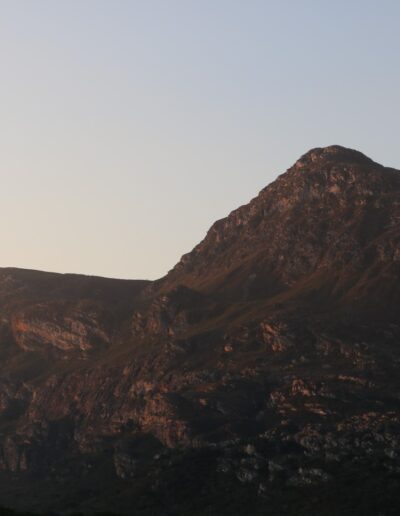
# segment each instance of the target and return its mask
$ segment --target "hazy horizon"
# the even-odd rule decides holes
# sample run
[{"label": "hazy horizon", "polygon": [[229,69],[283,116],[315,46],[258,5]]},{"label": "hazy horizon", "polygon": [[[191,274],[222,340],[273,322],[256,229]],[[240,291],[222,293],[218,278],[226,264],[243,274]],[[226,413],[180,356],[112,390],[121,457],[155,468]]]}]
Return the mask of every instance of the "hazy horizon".
[{"label": "hazy horizon", "polygon": [[211,223],[248,201],[311,148],[335,144],[355,148],[383,165],[400,168],[397,125],[400,113],[398,94],[400,84],[398,28],[400,4],[393,1],[316,2],[234,1],[113,1],[94,0],[62,2],[17,0],[0,0],[0,44],[3,66],[1,128],[1,218],[3,245],[0,266],[133,279],[154,279],[162,276],[203,238]]}]

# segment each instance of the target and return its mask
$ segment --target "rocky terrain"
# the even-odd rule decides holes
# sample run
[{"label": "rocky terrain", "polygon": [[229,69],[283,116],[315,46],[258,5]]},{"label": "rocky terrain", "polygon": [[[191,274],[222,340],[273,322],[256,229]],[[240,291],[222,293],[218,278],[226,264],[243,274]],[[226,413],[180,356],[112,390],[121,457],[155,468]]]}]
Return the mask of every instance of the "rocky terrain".
[{"label": "rocky terrain", "polygon": [[0,269],[0,504],[17,510],[146,514],[229,514],[386,515],[399,513],[400,447],[400,172],[377,164],[359,152],[337,146],[311,150],[254,199],[214,224],[203,240],[163,278],[155,282],[128,281],[10,269]]}]

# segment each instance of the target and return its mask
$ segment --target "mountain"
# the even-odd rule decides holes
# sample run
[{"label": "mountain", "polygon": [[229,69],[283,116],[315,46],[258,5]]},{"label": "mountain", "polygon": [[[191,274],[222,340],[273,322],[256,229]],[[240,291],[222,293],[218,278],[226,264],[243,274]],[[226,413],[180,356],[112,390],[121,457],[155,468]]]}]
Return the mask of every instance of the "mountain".
[{"label": "mountain", "polygon": [[0,270],[0,504],[21,510],[79,512],[111,511],[130,514],[266,514],[373,514],[398,514],[400,503],[397,486],[400,478],[400,311],[400,172],[380,165],[357,151],[338,146],[310,150],[251,201],[212,226],[204,239],[163,278],[155,282],[129,281],[11,269]]}]

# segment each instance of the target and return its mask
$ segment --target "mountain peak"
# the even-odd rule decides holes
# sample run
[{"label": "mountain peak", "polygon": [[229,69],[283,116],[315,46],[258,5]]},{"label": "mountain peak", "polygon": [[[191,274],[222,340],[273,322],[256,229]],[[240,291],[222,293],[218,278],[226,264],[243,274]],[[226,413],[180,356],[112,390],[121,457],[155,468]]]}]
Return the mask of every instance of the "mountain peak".
[{"label": "mountain peak", "polygon": [[332,145],[330,146],[313,148],[303,155],[300,158],[295,164],[295,168],[301,168],[309,165],[330,162],[338,162],[374,164],[374,161],[359,151],[338,145]]},{"label": "mountain peak", "polygon": [[400,175],[398,171],[379,165],[360,152],[337,145],[327,147],[312,149],[305,154],[287,171],[266,187],[249,203],[235,210],[225,218],[218,221],[211,227],[203,241],[183,257],[167,277],[166,285],[184,284],[194,288],[222,292],[242,299],[243,285],[256,273],[257,279],[252,288],[256,295],[272,295],[325,270],[332,277],[347,264],[356,267],[374,239],[379,239],[387,229],[397,227],[399,216],[396,208],[400,191]]}]

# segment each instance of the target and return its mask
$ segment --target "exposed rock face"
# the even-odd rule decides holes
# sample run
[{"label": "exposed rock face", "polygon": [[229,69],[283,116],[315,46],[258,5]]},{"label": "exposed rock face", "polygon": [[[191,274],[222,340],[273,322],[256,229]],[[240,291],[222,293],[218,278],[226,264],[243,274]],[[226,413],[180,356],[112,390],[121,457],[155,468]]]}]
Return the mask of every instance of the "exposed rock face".
[{"label": "exposed rock face", "polygon": [[13,334],[16,344],[26,351],[33,351],[39,346],[53,346],[61,350],[66,351],[79,350],[83,352],[90,350],[102,344],[106,345],[110,340],[107,332],[102,329],[102,323],[101,314],[79,311],[74,311],[71,313],[63,313],[63,306],[60,307],[60,313],[56,313],[53,317],[49,317],[49,313],[54,307],[44,304],[32,307],[30,310],[13,315],[11,326]]},{"label": "exposed rock face", "polygon": [[[329,484],[342,471],[379,467],[387,475],[400,475],[400,380],[398,376],[400,328],[400,172],[380,166],[359,152],[335,146],[309,151],[295,165],[251,201],[212,226],[205,239],[164,278],[156,282],[123,281],[5,269],[0,272],[0,462],[5,487],[13,474],[21,484],[34,475],[39,493],[49,481],[63,486],[77,476],[91,487],[94,470],[106,471],[107,485],[124,481],[135,494],[138,485],[167,499],[170,471],[187,473],[200,456],[203,472],[255,491],[262,502],[277,484],[293,488]],[[39,509],[65,509],[60,501],[39,500],[11,498],[0,488],[0,503]],[[70,489],[79,510],[112,508],[127,512],[127,506],[113,506],[119,496],[109,497],[109,505],[86,504],[77,486]],[[93,498],[98,500],[104,487],[95,476],[97,488],[90,487]]]}]

